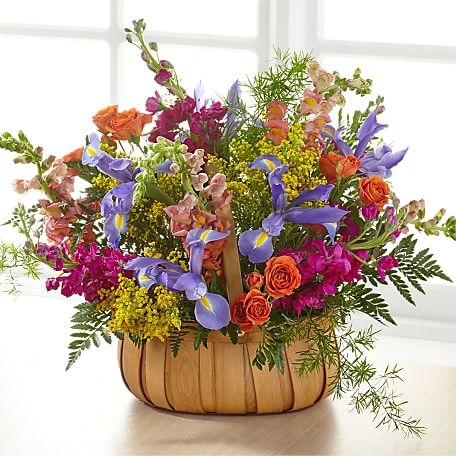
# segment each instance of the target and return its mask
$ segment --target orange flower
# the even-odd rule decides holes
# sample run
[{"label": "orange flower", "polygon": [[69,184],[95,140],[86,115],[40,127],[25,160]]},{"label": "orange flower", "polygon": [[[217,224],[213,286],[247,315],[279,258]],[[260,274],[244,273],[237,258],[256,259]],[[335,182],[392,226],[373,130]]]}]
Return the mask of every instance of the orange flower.
[{"label": "orange flower", "polygon": [[254,325],[260,325],[264,323],[270,319],[271,306],[265,297],[265,295],[260,291],[258,289],[252,288],[245,297],[246,315],[247,319]]},{"label": "orange flower", "polygon": [[280,101],[274,101],[276,100],[269,102],[267,106],[267,110],[266,118],[269,120],[283,120],[286,114],[287,110],[287,104]]},{"label": "orange flower", "polygon": [[272,140],[277,147],[283,140],[285,140],[289,131],[289,127],[288,123],[284,120],[271,120],[264,123],[267,128],[270,128],[270,132],[265,135],[266,138]]},{"label": "orange flower", "polygon": [[92,119],[94,123],[97,127],[102,133],[107,133],[107,126],[113,118],[118,112],[118,105],[114,105],[106,107],[100,110],[94,115]]},{"label": "orange flower", "polygon": [[246,282],[249,288],[258,288],[258,289],[262,287],[264,283],[264,277],[258,272],[250,272],[246,277]]},{"label": "orange flower", "polygon": [[283,140],[285,140],[289,131],[289,126],[286,120],[284,120],[287,110],[287,104],[279,101],[270,101],[267,106],[267,110],[266,118],[267,120],[264,125],[271,130],[264,136],[268,139],[272,140],[277,147]]},{"label": "orange flower", "polygon": [[353,155],[349,155],[345,157],[332,151],[327,154],[322,154],[319,161],[320,170],[330,184],[337,182],[337,176],[344,177],[348,177],[356,173],[361,165],[360,161]]},{"label": "orange flower", "polygon": [[80,161],[82,157],[83,151],[83,147],[76,149],[73,151],[66,154],[62,157],[64,163]]},{"label": "orange flower", "polygon": [[126,111],[118,112],[118,108],[117,104],[112,106],[109,106],[97,112],[93,118],[93,121],[100,131],[104,134],[110,134],[109,139],[112,140],[128,140],[141,134],[146,124],[152,122],[152,115],[140,113],[134,108]]},{"label": "orange flower", "polygon": [[246,332],[250,331],[253,326],[251,322],[247,317],[246,310],[246,298],[247,294],[243,293],[235,298],[235,299],[231,304],[230,308],[231,316],[231,321],[235,324],[240,325],[241,329]]},{"label": "orange flower", "polygon": [[270,295],[274,298],[278,298],[292,294],[293,291],[300,286],[301,280],[301,275],[294,259],[288,256],[281,256],[277,257],[273,257],[267,261],[264,273],[266,283],[266,287]]},{"label": "orange flower", "polygon": [[127,140],[140,135],[144,128],[145,124],[152,122],[152,114],[145,114],[138,112],[134,107],[132,109],[116,114],[109,122],[106,126],[107,131],[111,134],[110,139],[117,140]]},{"label": "orange flower", "polygon": [[362,178],[359,183],[359,192],[360,199],[364,205],[375,204],[378,209],[383,209],[383,206],[389,201],[387,196],[390,192],[390,189],[387,183],[379,176],[375,175],[366,178]]}]

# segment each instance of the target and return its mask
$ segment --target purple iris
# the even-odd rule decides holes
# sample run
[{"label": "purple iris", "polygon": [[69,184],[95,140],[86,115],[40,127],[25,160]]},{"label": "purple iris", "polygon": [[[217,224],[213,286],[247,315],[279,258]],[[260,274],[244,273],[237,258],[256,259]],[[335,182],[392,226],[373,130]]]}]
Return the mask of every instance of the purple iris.
[{"label": "purple iris", "polygon": [[158,171],[167,174],[176,174],[178,167],[177,163],[169,159],[166,159],[165,161],[161,163],[156,166],[156,171]]},{"label": "purple iris", "polygon": [[106,193],[101,202],[101,215],[105,218],[104,229],[104,233],[107,238],[109,244],[118,249],[121,234],[125,233],[127,229],[128,214],[132,207],[132,203],[135,181],[129,181],[131,182],[121,183]]},{"label": "purple iris", "polygon": [[391,176],[391,168],[397,165],[404,157],[408,149],[396,152],[392,152],[391,148],[387,145],[383,145],[376,150],[365,153],[365,150],[371,140],[378,132],[387,127],[387,125],[377,123],[377,112],[375,108],[363,122],[358,132],[358,144],[354,152],[351,148],[341,137],[341,132],[330,125],[325,126],[322,136],[331,139],[336,145],[341,153],[345,156],[353,154],[360,159],[361,165],[359,172],[368,175],[378,175],[383,178],[387,178]]},{"label": "purple iris", "polygon": [[204,98],[204,86],[202,81],[200,80],[196,85],[194,89],[194,97],[193,97],[195,101],[195,111],[198,112],[200,111],[202,107],[207,107],[215,102],[215,100],[211,98]]},{"label": "purple iris", "polygon": [[267,154],[259,157],[249,167],[255,169],[264,169],[268,174],[268,180],[271,191],[272,203],[274,211],[263,220],[261,228],[256,230],[248,230],[240,235],[238,243],[240,252],[253,263],[265,262],[272,256],[273,248],[272,238],[280,235],[286,221],[302,224],[321,224],[325,226],[333,243],[338,227],[338,221],[349,212],[328,205],[320,208],[305,208],[299,206],[304,202],[321,200],[327,200],[334,186],[333,184],[319,185],[314,190],[305,190],[287,205],[285,185],[281,179],[288,169],[287,165],[282,165],[279,159],[272,155]]},{"label": "purple iris", "polygon": [[104,233],[107,238],[109,245],[118,248],[120,241],[120,236],[127,231],[128,214],[132,207],[132,203],[134,188],[136,181],[136,177],[142,170],[139,168],[133,169],[131,160],[125,159],[116,159],[109,154],[101,151],[99,136],[95,133],[89,134],[89,144],[85,147],[82,158],[82,164],[95,167],[101,172],[119,181],[118,185],[105,194],[101,203],[101,213],[105,219],[104,228]]},{"label": "purple iris", "polygon": [[361,161],[362,163],[360,171],[368,176],[373,175],[378,175],[383,178],[388,178],[392,176],[391,168],[397,165],[404,157],[407,152],[408,148],[394,153],[388,145],[382,145],[374,151],[367,152]]},{"label": "purple iris", "polygon": [[181,277],[185,272],[181,267],[169,261],[156,258],[138,257],[128,262],[125,266],[125,270],[134,270],[139,285],[148,289],[153,285],[160,285],[165,287],[169,290],[174,292],[179,291],[174,286],[179,277]]},{"label": "purple iris", "polygon": [[193,229],[188,234],[186,240],[190,250],[189,272],[166,260],[151,258],[140,257],[130,261],[125,265],[125,269],[134,271],[139,285],[149,288],[153,285],[161,285],[174,292],[179,291],[185,292],[187,299],[196,303],[194,311],[196,320],[205,328],[215,330],[225,327],[230,322],[230,311],[228,302],[223,296],[208,292],[206,284],[201,273],[202,269],[204,248],[207,243],[225,238],[229,235],[229,231],[222,233],[207,229]]},{"label": "purple iris", "polygon": [[82,164],[97,168],[101,172],[121,182],[127,182],[135,179],[136,175],[141,171],[140,169],[132,170],[132,161],[130,160],[121,158],[117,159],[100,150],[100,141],[98,135],[92,132],[89,136],[89,143],[85,148],[82,157]]}]

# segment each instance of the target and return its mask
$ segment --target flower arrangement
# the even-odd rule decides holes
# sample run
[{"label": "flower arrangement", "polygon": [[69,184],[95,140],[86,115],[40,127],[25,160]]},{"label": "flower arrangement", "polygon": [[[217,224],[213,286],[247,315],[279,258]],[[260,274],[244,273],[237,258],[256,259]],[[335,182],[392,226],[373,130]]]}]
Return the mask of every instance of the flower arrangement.
[{"label": "flower arrangement", "polygon": [[[419,420],[407,417],[390,384],[401,375],[397,366],[379,372],[363,355],[373,347],[376,331],[372,328],[356,332],[349,323],[352,312],[360,311],[385,324],[395,324],[382,295],[373,289],[391,283],[407,301],[413,303],[410,286],[423,293],[422,282],[433,277],[449,280],[427,249],[416,252],[416,240],[408,229],[456,238],[456,218],[443,219],[445,210],[426,220],[424,200],[401,204],[390,182],[392,171],[405,157],[408,149],[393,150],[377,136],[386,126],[377,120],[384,109],[382,97],[368,103],[366,110],[342,117],[345,92],[351,91],[362,97],[370,94],[371,80],[363,79],[358,69],[351,79],[325,70],[309,55],[279,52],[272,67],[244,83],[234,82],[225,99],[217,101],[205,95],[201,84],[190,94],[184,90],[173,65],[159,56],[157,44],[144,41],[145,21],[136,21],[126,31],[126,40],[137,47],[158,88],[145,102],[145,112],[108,106],[92,116],[97,132],[88,134],[85,145],[59,158],[43,155],[42,147],[34,147],[21,131],[17,137],[5,132],[0,139],[0,147],[15,154],[15,163],[35,165],[37,174],[30,180],[16,179],[13,184],[16,192],[40,191],[43,195],[32,208],[19,203],[9,222],[27,239],[23,248],[1,243],[1,270],[23,267],[32,277],[39,277],[39,265],[44,264],[54,272],[46,281],[47,291],[56,290],[66,297],[78,295],[83,302],[76,306],[68,369],[86,348],[115,337],[128,337],[138,345],[154,338],[172,340],[173,355],[178,355],[180,340],[192,329],[196,348],[204,350],[210,330],[228,335],[233,343],[245,332],[260,331],[262,335],[254,361],[254,366],[283,369],[283,349],[299,338],[310,338],[309,350],[299,354],[298,372],[306,375],[326,362],[340,362],[340,370],[334,386],[336,398],[350,392],[356,411],[371,410],[378,422],[417,436],[424,432]],[[86,182],[82,195],[74,191],[75,179]],[[338,348],[329,343],[336,330]],[[333,122],[336,106],[339,110],[338,125]]]}]

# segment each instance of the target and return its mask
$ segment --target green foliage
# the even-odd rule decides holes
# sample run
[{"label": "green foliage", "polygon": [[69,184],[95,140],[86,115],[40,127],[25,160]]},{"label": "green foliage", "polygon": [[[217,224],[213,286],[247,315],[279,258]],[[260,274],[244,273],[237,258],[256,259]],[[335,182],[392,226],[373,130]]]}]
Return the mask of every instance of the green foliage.
[{"label": "green foliage", "polygon": [[18,157],[15,161],[15,163],[27,163],[40,164],[42,157],[42,148],[38,147],[36,148],[31,144],[29,140],[23,132],[19,130],[17,137],[15,137],[11,134],[5,131],[0,137],[0,148],[17,153]]},{"label": "green foliage", "polygon": [[396,366],[388,366],[381,372],[365,358],[365,353],[374,347],[376,333],[371,327],[365,330],[355,332],[350,325],[343,325],[338,332],[340,367],[340,372],[335,391],[335,397],[339,398],[347,394],[351,396],[350,403],[357,413],[370,412],[374,417],[377,427],[382,426],[400,431],[406,436],[414,436],[419,437],[424,434],[425,429],[421,424],[420,420],[412,417],[407,417],[404,407],[407,403],[396,393],[394,383],[401,380],[400,374],[401,370]]},{"label": "green foliage", "polygon": [[296,103],[301,98],[305,88],[311,81],[306,69],[307,64],[311,59],[310,55],[299,52],[281,51],[276,48],[276,55],[272,66],[268,69],[258,74],[252,79],[247,82],[246,86],[250,91],[254,99],[256,105],[260,113],[265,113],[267,104],[272,100],[278,100],[290,104]]},{"label": "green foliage", "polygon": [[39,209],[39,205],[35,205],[27,209],[23,203],[18,203],[14,210],[13,210],[11,219],[2,224],[5,225],[10,225],[18,231],[22,235],[27,239],[27,247],[31,247],[33,245],[32,236],[32,231],[36,230],[36,226],[37,218],[36,213],[37,215]]},{"label": "green foliage", "polygon": [[[263,339],[258,345],[255,356],[252,362],[252,365],[261,370],[267,364],[270,371],[275,366],[282,375],[284,373],[285,361],[285,345],[282,341],[280,335],[276,334],[279,337],[275,337],[275,333],[274,328],[267,328],[261,327],[263,334]],[[281,332],[282,328],[275,328],[277,332]]]},{"label": "green foliage", "polygon": [[92,303],[83,303],[74,307],[77,309],[71,320],[72,324],[71,328],[76,331],[71,334],[72,340],[68,347],[70,351],[66,370],[70,369],[72,366],[81,355],[83,351],[89,348],[93,345],[99,348],[100,344],[99,334],[109,345],[112,340],[111,335],[105,327],[110,319],[110,313],[105,311],[97,310],[96,304]]},{"label": "green foliage", "polygon": [[188,329],[184,326],[179,329],[176,329],[172,331],[168,337],[168,341],[170,345],[171,350],[173,357],[177,357],[178,354],[180,349],[181,344],[185,335],[189,333],[189,329]]},{"label": "green foliage", "polygon": [[403,238],[395,248],[391,251],[391,255],[398,261],[398,270],[402,276],[395,270],[389,271],[388,277],[395,286],[401,295],[410,303],[415,304],[413,297],[410,291],[409,284],[421,293],[426,294],[421,283],[435,277],[448,281],[452,281],[442,270],[427,248],[415,254],[417,240],[411,235]]},{"label": "green foliage", "polygon": [[14,273],[21,270],[25,273],[26,276],[35,279],[40,279],[40,272],[39,268],[40,262],[37,258],[29,254],[27,250],[22,247],[18,247],[13,244],[2,242],[0,242],[0,273],[4,273],[8,274],[2,279],[7,283],[9,288],[8,291],[9,294],[15,294],[19,293],[20,282],[15,278]]},{"label": "green foliage", "polygon": [[396,324],[388,309],[388,305],[381,294],[375,292],[363,283],[354,283],[345,285],[340,292],[340,294],[347,304],[350,310],[356,310],[366,314],[385,325],[385,321],[394,325]]},{"label": "green foliage", "polygon": [[208,348],[207,341],[210,331],[199,324],[197,324],[195,329],[194,336],[194,346],[195,350],[198,350],[201,346],[202,345],[206,348]]}]

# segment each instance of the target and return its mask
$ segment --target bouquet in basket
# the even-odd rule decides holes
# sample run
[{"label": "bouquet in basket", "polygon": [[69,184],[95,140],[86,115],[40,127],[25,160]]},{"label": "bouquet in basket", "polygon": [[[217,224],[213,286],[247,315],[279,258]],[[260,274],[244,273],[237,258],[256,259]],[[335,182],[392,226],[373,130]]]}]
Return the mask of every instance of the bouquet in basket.
[{"label": "bouquet in basket", "polygon": [[[19,203],[9,221],[26,239],[22,247],[1,243],[1,269],[24,267],[28,275],[38,277],[42,263],[53,271],[46,280],[46,290],[82,297],[72,321],[69,368],[86,348],[112,338],[129,338],[138,346],[156,338],[169,341],[175,357],[184,336],[193,333],[195,350],[204,350],[212,330],[228,336],[233,344],[245,334],[256,330],[261,335],[252,364],[259,369],[283,369],[284,350],[296,340],[308,338],[308,349],[297,354],[296,369],[301,376],[312,372],[325,363],[338,363],[339,371],[333,385],[336,397],[349,392],[356,411],[371,410],[379,422],[418,436],[423,430],[419,420],[407,417],[390,384],[401,375],[396,366],[380,372],[365,359],[365,352],[372,349],[376,333],[373,328],[355,332],[350,325],[350,316],[357,310],[384,324],[395,324],[382,295],[376,289],[391,284],[413,305],[412,287],[423,293],[422,282],[434,277],[450,281],[427,250],[417,251],[412,229],[431,235],[443,234],[456,240],[456,218],[444,218],[444,209],[428,220],[423,199],[402,203],[395,193],[391,178],[395,167],[412,159],[406,148],[392,148],[378,136],[387,126],[380,120],[384,109],[382,97],[366,103],[366,110],[343,114],[344,94],[350,90],[360,96],[370,95],[371,80],[363,78],[358,69],[350,79],[324,69],[310,55],[278,52],[273,66],[243,83],[235,80],[223,99],[214,99],[199,85],[191,91],[184,89],[173,65],[159,54],[157,44],[144,42],[145,22],[138,20],[126,31],[126,39],[140,50],[140,55],[156,84],[142,111],[109,106],[93,115],[94,131],[87,135],[83,146],[61,157],[47,156],[21,132],[16,136],[4,132],[0,139],[0,147],[15,154],[14,163],[36,166],[36,175],[29,180],[17,179],[13,183],[16,193],[41,192],[41,196],[31,208]],[[84,182],[82,194],[74,191],[75,180]],[[336,331],[338,345],[331,342]]]}]

